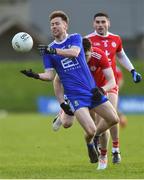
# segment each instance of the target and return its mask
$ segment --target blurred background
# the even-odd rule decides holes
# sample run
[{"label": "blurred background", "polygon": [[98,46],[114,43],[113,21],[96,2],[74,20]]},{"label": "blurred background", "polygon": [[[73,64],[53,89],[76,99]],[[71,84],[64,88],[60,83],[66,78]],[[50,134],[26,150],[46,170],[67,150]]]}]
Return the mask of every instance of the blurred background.
[{"label": "blurred background", "polygon": [[[59,108],[58,104],[54,97],[52,83],[48,83],[30,79],[24,77],[19,71],[26,68],[31,68],[37,72],[43,72],[43,67],[41,58],[36,48],[38,43],[48,43],[52,40],[49,25],[49,14],[54,10],[63,10],[70,16],[70,24],[69,33],[77,32],[82,34],[83,36],[92,32],[93,31],[92,22],[94,14],[100,11],[105,12],[110,15],[111,23],[110,32],[118,34],[122,37],[124,49],[139,73],[143,76],[144,66],[144,1],[142,0],[82,0],[72,1],[60,0],[58,4],[58,0],[0,0],[0,82],[1,86],[0,95],[0,112],[35,112],[39,111],[43,113],[56,113]],[[144,86],[143,81],[138,84],[134,84],[131,77],[131,74],[122,68],[124,79],[124,83],[122,88],[120,91],[121,98],[120,99],[120,106],[121,110],[127,113],[144,113]],[[11,44],[12,37],[19,32],[27,32],[34,38],[34,47],[30,53],[18,53],[13,50]]]}]

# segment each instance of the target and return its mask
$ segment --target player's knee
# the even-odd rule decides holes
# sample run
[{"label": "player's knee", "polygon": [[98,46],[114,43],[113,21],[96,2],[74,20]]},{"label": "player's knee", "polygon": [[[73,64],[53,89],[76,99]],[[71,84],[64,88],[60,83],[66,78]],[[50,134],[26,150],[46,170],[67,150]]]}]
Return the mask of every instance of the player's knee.
[{"label": "player's knee", "polygon": [[101,136],[103,138],[107,137],[109,133],[106,131],[102,133]]},{"label": "player's knee", "polygon": [[63,125],[64,128],[68,128],[72,126],[72,122],[65,122]]},{"label": "player's knee", "polygon": [[116,124],[120,122],[120,119],[117,113],[116,113],[115,117],[116,115],[115,121],[116,119]]},{"label": "player's knee", "polygon": [[118,116],[116,112],[113,119],[113,121],[111,121],[111,125],[115,125],[116,124],[120,122],[118,121],[120,121]]},{"label": "player's knee", "polygon": [[89,127],[87,130],[87,132],[88,136],[92,138],[92,136],[93,138],[96,133],[96,127],[94,125],[93,127]]}]

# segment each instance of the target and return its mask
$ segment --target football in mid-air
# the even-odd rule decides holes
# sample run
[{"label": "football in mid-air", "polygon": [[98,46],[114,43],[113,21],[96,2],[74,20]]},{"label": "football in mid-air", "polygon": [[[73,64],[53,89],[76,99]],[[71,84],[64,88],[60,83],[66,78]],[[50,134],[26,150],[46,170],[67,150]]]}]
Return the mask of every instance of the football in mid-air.
[{"label": "football in mid-air", "polygon": [[24,32],[20,32],[16,34],[15,34],[12,40],[12,45],[13,49],[19,52],[28,52],[32,49],[33,45],[33,40],[32,38],[28,33]]}]

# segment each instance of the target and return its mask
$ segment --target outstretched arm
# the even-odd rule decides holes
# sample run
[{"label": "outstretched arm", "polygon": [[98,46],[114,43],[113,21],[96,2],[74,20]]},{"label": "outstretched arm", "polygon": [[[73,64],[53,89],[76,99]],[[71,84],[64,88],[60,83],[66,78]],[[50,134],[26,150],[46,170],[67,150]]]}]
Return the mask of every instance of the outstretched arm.
[{"label": "outstretched arm", "polygon": [[39,45],[38,48],[40,50],[41,54],[56,54],[66,57],[74,58],[72,57],[78,57],[78,56],[80,52],[80,48],[77,46],[72,46],[68,49],[62,49],[49,47],[45,45]]},{"label": "outstretched arm", "polygon": [[54,74],[53,70],[49,69],[44,71],[46,72],[42,73],[36,73],[31,70],[33,69],[28,69],[30,70],[21,70],[20,72],[26,76],[31,78],[38,79],[45,81],[52,81],[53,80],[55,75]]},{"label": "outstretched arm", "polygon": [[80,48],[75,46],[70,47],[72,48],[66,49],[56,49],[58,55],[60,55],[66,57],[78,57],[78,56],[80,52]]},{"label": "outstretched arm", "polygon": [[81,50],[82,46],[82,39],[81,35],[77,34],[74,35],[69,37],[71,42],[71,46],[69,47],[59,48],[50,47],[45,45],[39,45],[38,48],[40,50],[41,54],[56,54],[66,57],[70,58],[74,58],[78,57],[79,54]]},{"label": "outstretched arm", "polygon": [[45,81],[50,81],[54,80],[55,75],[53,70],[49,69],[47,71],[46,69],[44,73],[39,73],[39,79]]},{"label": "outstretched arm", "polygon": [[121,50],[123,51],[118,52],[117,55],[119,61],[122,66],[126,68],[130,73],[131,71],[132,77],[134,82],[137,83],[141,81],[142,80],[142,76],[138,73],[136,71],[134,67],[125,53],[123,49]]},{"label": "outstretched arm", "polygon": [[119,61],[122,66],[130,72],[131,72],[132,69],[134,69],[134,67],[129,59],[125,53],[123,49],[121,50],[123,51],[118,52],[117,55]]}]

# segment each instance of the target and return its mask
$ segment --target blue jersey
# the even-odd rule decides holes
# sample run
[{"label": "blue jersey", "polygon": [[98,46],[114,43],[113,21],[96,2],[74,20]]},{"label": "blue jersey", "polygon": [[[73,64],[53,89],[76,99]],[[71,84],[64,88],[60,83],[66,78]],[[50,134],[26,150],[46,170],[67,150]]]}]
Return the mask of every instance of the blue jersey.
[{"label": "blue jersey", "polygon": [[64,92],[67,96],[74,95],[84,95],[90,92],[90,90],[96,86],[96,85],[88,67],[85,57],[85,56],[82,44],[82,37],[78,34],[72,34],[67,36],[67,38],[61,42],[52,42],[49,46],[54,48],[67,49],[71,47],[72,46],[76,46],[80,48],[80,52],[77,58],[68,58],[58,55],[44,55],[44,56],[43,60],[45,69],[54,68],[56,71],[62,83],[64,88]]},{"label": "blue jersey", "polygon": [[[91,90],[96,87],[95,81],[94,80],[92,76],[86,61],[83,47],[82,43],[82,39],[81,35],[77,34],[73,34],[66,36],[68,37],[61,42],[59,42],[53,41],[49,46],[49,47],[63,49],[67,49],[71,47],[72,46],[76,46],[80,48],[80,52],[78,56],[79,57],[71,58],[66,57],[59,55],[53,55],[45,54],[43,57],[44,68],[46,69],[50,69],[54,68],[56,71],[59,77],[64,88],[64,92],[69,100],[71,101],[73,111],[81,107],[87,107],[91,108],[101,103],[96,104],[98,103],[97,102],[93,104],[92,101],[92,95]],[[104,100],[106,100],[105,97]]]}]

